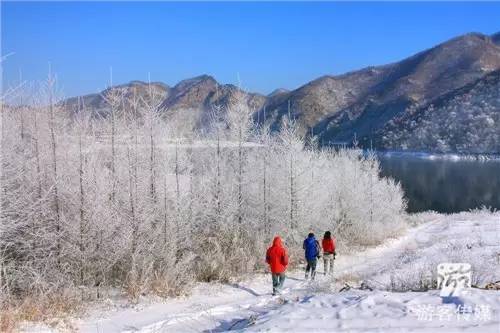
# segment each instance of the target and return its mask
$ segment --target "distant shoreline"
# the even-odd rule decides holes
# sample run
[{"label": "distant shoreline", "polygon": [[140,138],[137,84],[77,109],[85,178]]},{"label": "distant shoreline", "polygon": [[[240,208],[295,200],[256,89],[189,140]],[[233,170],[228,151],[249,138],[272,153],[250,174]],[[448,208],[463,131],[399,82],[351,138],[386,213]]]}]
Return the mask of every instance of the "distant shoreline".
[{"label": "distant shoreline", "polygon": [[[408,157],[421,159],[434,160],[462,161],[491,161],[500,162],[500,154],[492,153],[439,153],[433,152],[411,151],[385,150],[376,150],[374,151],[377,156],[388,157]],[[368,153],[368,150],[364,151]]]}]

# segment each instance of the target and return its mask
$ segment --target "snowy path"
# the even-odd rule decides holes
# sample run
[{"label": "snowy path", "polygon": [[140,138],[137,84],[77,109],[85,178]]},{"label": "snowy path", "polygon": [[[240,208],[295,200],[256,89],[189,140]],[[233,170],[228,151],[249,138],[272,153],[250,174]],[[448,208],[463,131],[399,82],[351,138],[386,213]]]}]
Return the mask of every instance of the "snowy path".
[{"label": "snowy path", "polygon": [[[261,274],[238,284],[227,285],[217,284],[200,284],[194,291],[192,296],[168,301],[162,304],[156,304],[139,309],[133,309],[121,310],[105,318],[89,321],[85,320],[80,326],[81,332],[198,332],[203,331],[212,332],[222,331],[238,326],[238,322],[243,319],[261,315],[281,306],[280,300],[270,294],[270,276]],[[288,297],[296,297],[308,291],[303,280],[303,273],[295,272],[287,277],[284,293]]]},{"label": "snowy path", "polygon": [[[500,332],[500,292],[474,289],[459,299],[458,303],[473,307],[475,312],[460,316],[453,314],[457,304],[444,304],[437,290],[425,292],[389,292],[384,290],[392,273],[399,271],[411,277],[414,268],[433,257],[453,261],[453,257],[446,256],[447,247],[442,247],[453,241],[470,242],[471,252],[474,256],[493,257],[500,253],[500,214],[479,215],[473,219],[468,214],[452,215],[452,217],[429,215],[426,223],[411,229],[401,238],[388,241],[381,246],[350,256],[339,256],[335,264],[336,276],[354,276],[353,280],[363,279],[378,290],[370,291],[353,289],[338,293],[341,285],[335,284],[333,294],[331,280],[319,273],[315,282],[304,281],[303,271],[289,272],[285,284],[284,299],[271,296],[270,275],[256,274],[236,284],[198,284],[191,296],[133,308],[118,308],[102,311],[96,309],[74,324],[81,332],[138,332],[142,333],[165,332],[219,332],[231,330],[285,332],[316,332],[320,331],[361,332]],[[486,264],[486,273],[500,281],[500,264]],[[442,313],[428,321],[420,309]],[[476,309],[477,305],[490,310],[480,318]],[[317,271],[322,274],[323,268],[321,262]],[[404,259],[411,253],[411,260]]]}]

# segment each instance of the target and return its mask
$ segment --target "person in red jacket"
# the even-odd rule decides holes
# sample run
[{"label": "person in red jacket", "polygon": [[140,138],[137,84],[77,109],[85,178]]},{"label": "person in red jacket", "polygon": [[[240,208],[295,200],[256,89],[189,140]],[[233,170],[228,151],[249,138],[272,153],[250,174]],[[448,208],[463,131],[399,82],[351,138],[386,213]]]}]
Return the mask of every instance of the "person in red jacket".
[{"label": "person in red jacket", "polygon": [[323,238],[322,243],[324,263],[324,274],[327,275],[328,273],[333,274],[333,270],[335,257],[336,256],[335,245],[335,238],[331,236],[331,232],[330,231],[326,231]]},{"label": "person in red jacket", "polygon": [[273,292],[273,296],[280,292],[283,287],[285,279],[285,273],[288,263],[288,254],[286,248],[282,245],[282,241],[280,237],[276,236],[273,241],[273,245],[267,250],[266,257],[266,261],[270,266],[272,276]]}]

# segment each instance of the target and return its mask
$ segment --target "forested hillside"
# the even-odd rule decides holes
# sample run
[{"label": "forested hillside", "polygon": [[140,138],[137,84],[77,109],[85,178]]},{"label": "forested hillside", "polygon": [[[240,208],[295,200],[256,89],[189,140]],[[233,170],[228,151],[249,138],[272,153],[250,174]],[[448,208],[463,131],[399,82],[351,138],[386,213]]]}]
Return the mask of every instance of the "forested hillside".
[{"label": "forested hillside", "polygon": [[500,152],[500,72],[496,71],[477,81],[465,87],[447,95],[439,99],[430,105],[422,108],[414,107],[409,108],[402,116],[389,122],[381,132],[379,146],[389,149],[411,150],[422,151],[428,150],[440,152],[481,153]]}]

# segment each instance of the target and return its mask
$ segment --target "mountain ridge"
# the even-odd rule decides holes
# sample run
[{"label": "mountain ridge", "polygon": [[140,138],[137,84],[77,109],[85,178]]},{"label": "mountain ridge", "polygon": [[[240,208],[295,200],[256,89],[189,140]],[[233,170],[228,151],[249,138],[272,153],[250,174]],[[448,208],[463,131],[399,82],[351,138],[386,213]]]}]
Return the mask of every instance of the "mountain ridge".
[{"label": "mountain ridge", "polygon": [[[451,93],[480,79],[490,73],[500,69],[500,32],[489,36],[479,33],[470,33],[458,36],[399,61],[379,66],[371,66],[337,75],[323,75],[293,90],[277,89],[268,95],[248,92],[230,84],[221,84],[212,76],[205,74],[181,81],[171,87],[158,82],[154,84],[156,89],[165,95],[161,108],[168,112],[176,112],[180,110],[196,110],[199,126],[203,126],[206,122],[209,113],[216,107],[224,108],[229,106],[237,96],[243,97],[244,101],[255,113],[256,122],[269,124],[273,130],[279,130],[283,118],[289,115],[295,119],[303,133],[312,133],[322,146],[338,142],[350,144],[355,136],[361,146],[366,147],[373,144],[373,136],[379,136],[388,123],[403,116],[408,109],[420,110],[442,96]],[[98,109],[107,109],[102,97],[103,93],[84,96]],[[145,82],[133,81],[127,84],[118,86],[128,90],[132,87],[144,90]],[[387,143],[382,148],[387,148]]]}]

